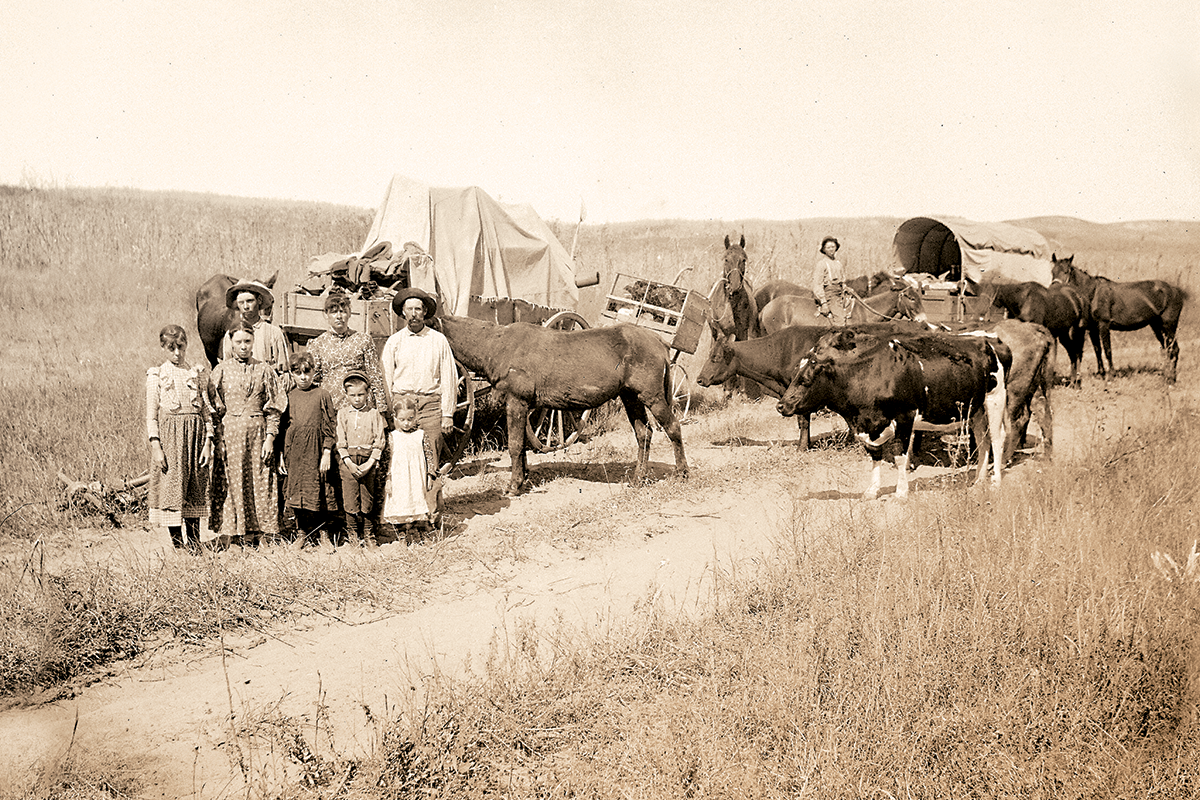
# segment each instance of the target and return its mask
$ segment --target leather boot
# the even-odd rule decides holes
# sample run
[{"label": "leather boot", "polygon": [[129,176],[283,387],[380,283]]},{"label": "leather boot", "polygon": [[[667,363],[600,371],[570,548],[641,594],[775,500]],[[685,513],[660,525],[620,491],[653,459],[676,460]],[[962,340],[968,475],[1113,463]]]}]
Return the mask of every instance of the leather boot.
[{"label": "leather boot", "polygon": [[363,537],[365,544],[368,549],[377,549],[377,544],[375,536],[373,520],[369,516],[363,515]]},{"label": "leather boot", "polygon": [[185,544],[183,536],[183,532],[181,526],[167,526],[172,544],[175,549],[183,549]]}]

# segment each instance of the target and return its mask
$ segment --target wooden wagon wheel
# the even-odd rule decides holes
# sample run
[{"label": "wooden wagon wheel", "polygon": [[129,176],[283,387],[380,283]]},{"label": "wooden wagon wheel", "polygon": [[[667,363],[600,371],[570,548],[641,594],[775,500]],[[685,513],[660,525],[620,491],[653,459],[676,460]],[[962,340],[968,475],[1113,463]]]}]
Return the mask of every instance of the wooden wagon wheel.
[{"label": "wooden wagon wheel", "polygon": [[456,405],[454,416],[454,429],[452,433],[442,438],[445,449],[444,458],[439,467],[439,475],[446,475],[460,460],[470,439],[475,417],[475,395],[473,375],[456,359],[456,367],[458,374]]},{"label": "wooden wagon wheel", "polygon": [[681,422],[686,419],[690,410],[691,396],[691,385],[689,377],[685,369],[677,363],[671,363],[668,368],[668,373],[670,377],[670,398],[677,420]]},{"label": "wooden wagon wheel", "polygon": [[[526,439],[532,448],[543,453],[563,448],[575,442],[578,438],[582,429],[591,415],[592,409],[578,410],[539,408],[531,409],[526,426]],[[543,323],[544,327],[567,331],[588,329],[590,326],[583,317],[572,311],[559,311],[551,316]]]}]

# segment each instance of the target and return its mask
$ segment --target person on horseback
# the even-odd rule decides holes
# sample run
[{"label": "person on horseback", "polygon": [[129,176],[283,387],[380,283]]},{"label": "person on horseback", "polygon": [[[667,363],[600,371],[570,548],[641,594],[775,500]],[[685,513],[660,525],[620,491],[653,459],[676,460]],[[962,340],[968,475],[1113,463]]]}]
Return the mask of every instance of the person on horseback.
[{"label": "person on horseback", "polygon": [[822,241],[820,249],[821,255],[814,267],[812,286],[813,295],[818,307],[817,314],[828,318],[834,325],[841,326],[845,325],[849,317],[851,309],[851,299],[846,289],[845,268],[836,256],[841,244],[833,236],[826,236]]}]

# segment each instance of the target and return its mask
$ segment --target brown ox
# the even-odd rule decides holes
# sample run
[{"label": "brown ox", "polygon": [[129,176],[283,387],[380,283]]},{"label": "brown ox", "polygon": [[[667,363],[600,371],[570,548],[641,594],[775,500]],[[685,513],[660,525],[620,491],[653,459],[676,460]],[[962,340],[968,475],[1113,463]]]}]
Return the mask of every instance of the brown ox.
[{"label": "brown ox", "polygon": [[575,331],[561,331],[520,322],[505,326],[463,317],[439,317],[436,326],[444,333],[457,359],[474,373],[482,376],[507,398],[507,424],[512,473],[507,494],[519,494],[524,488],[526,472],[526,420],[532,407],[577,410],[593,408],[619,396],[633,428],[639,447],[633,481],[645,478],[652,432],[648,422],[647,407],[674,444],[676,473],[684,477],[688,471],[679,423],[670,403],[669,348],[652,330],[629,324]]}]

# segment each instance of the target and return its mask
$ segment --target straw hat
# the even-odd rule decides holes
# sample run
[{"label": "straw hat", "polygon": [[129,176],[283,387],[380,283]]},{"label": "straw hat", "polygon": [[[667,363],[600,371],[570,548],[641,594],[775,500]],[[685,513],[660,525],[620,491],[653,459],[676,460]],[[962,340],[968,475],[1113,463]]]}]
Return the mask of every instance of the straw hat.
[{"label": "straw hat", "polygon": [[226,291],[226,302],[227,308],[233,308],[238,294],[242,292],[249,292],[258,296],[260,309],[266,309],[272,307],[275,300],[270,289],[261,282],[254,280],[243,280],[236,283]]},{"label": "straw hat", "polygon": [[392,298],[392,307],[397,316],[403,316],[402,311],[404,303],[409,299],[416,298],[421,300],[425,308],[427,318],[431,318],[436,315],[437,307],[437,300],[421,289],[414,287],[410,287],[401,291]]}]

